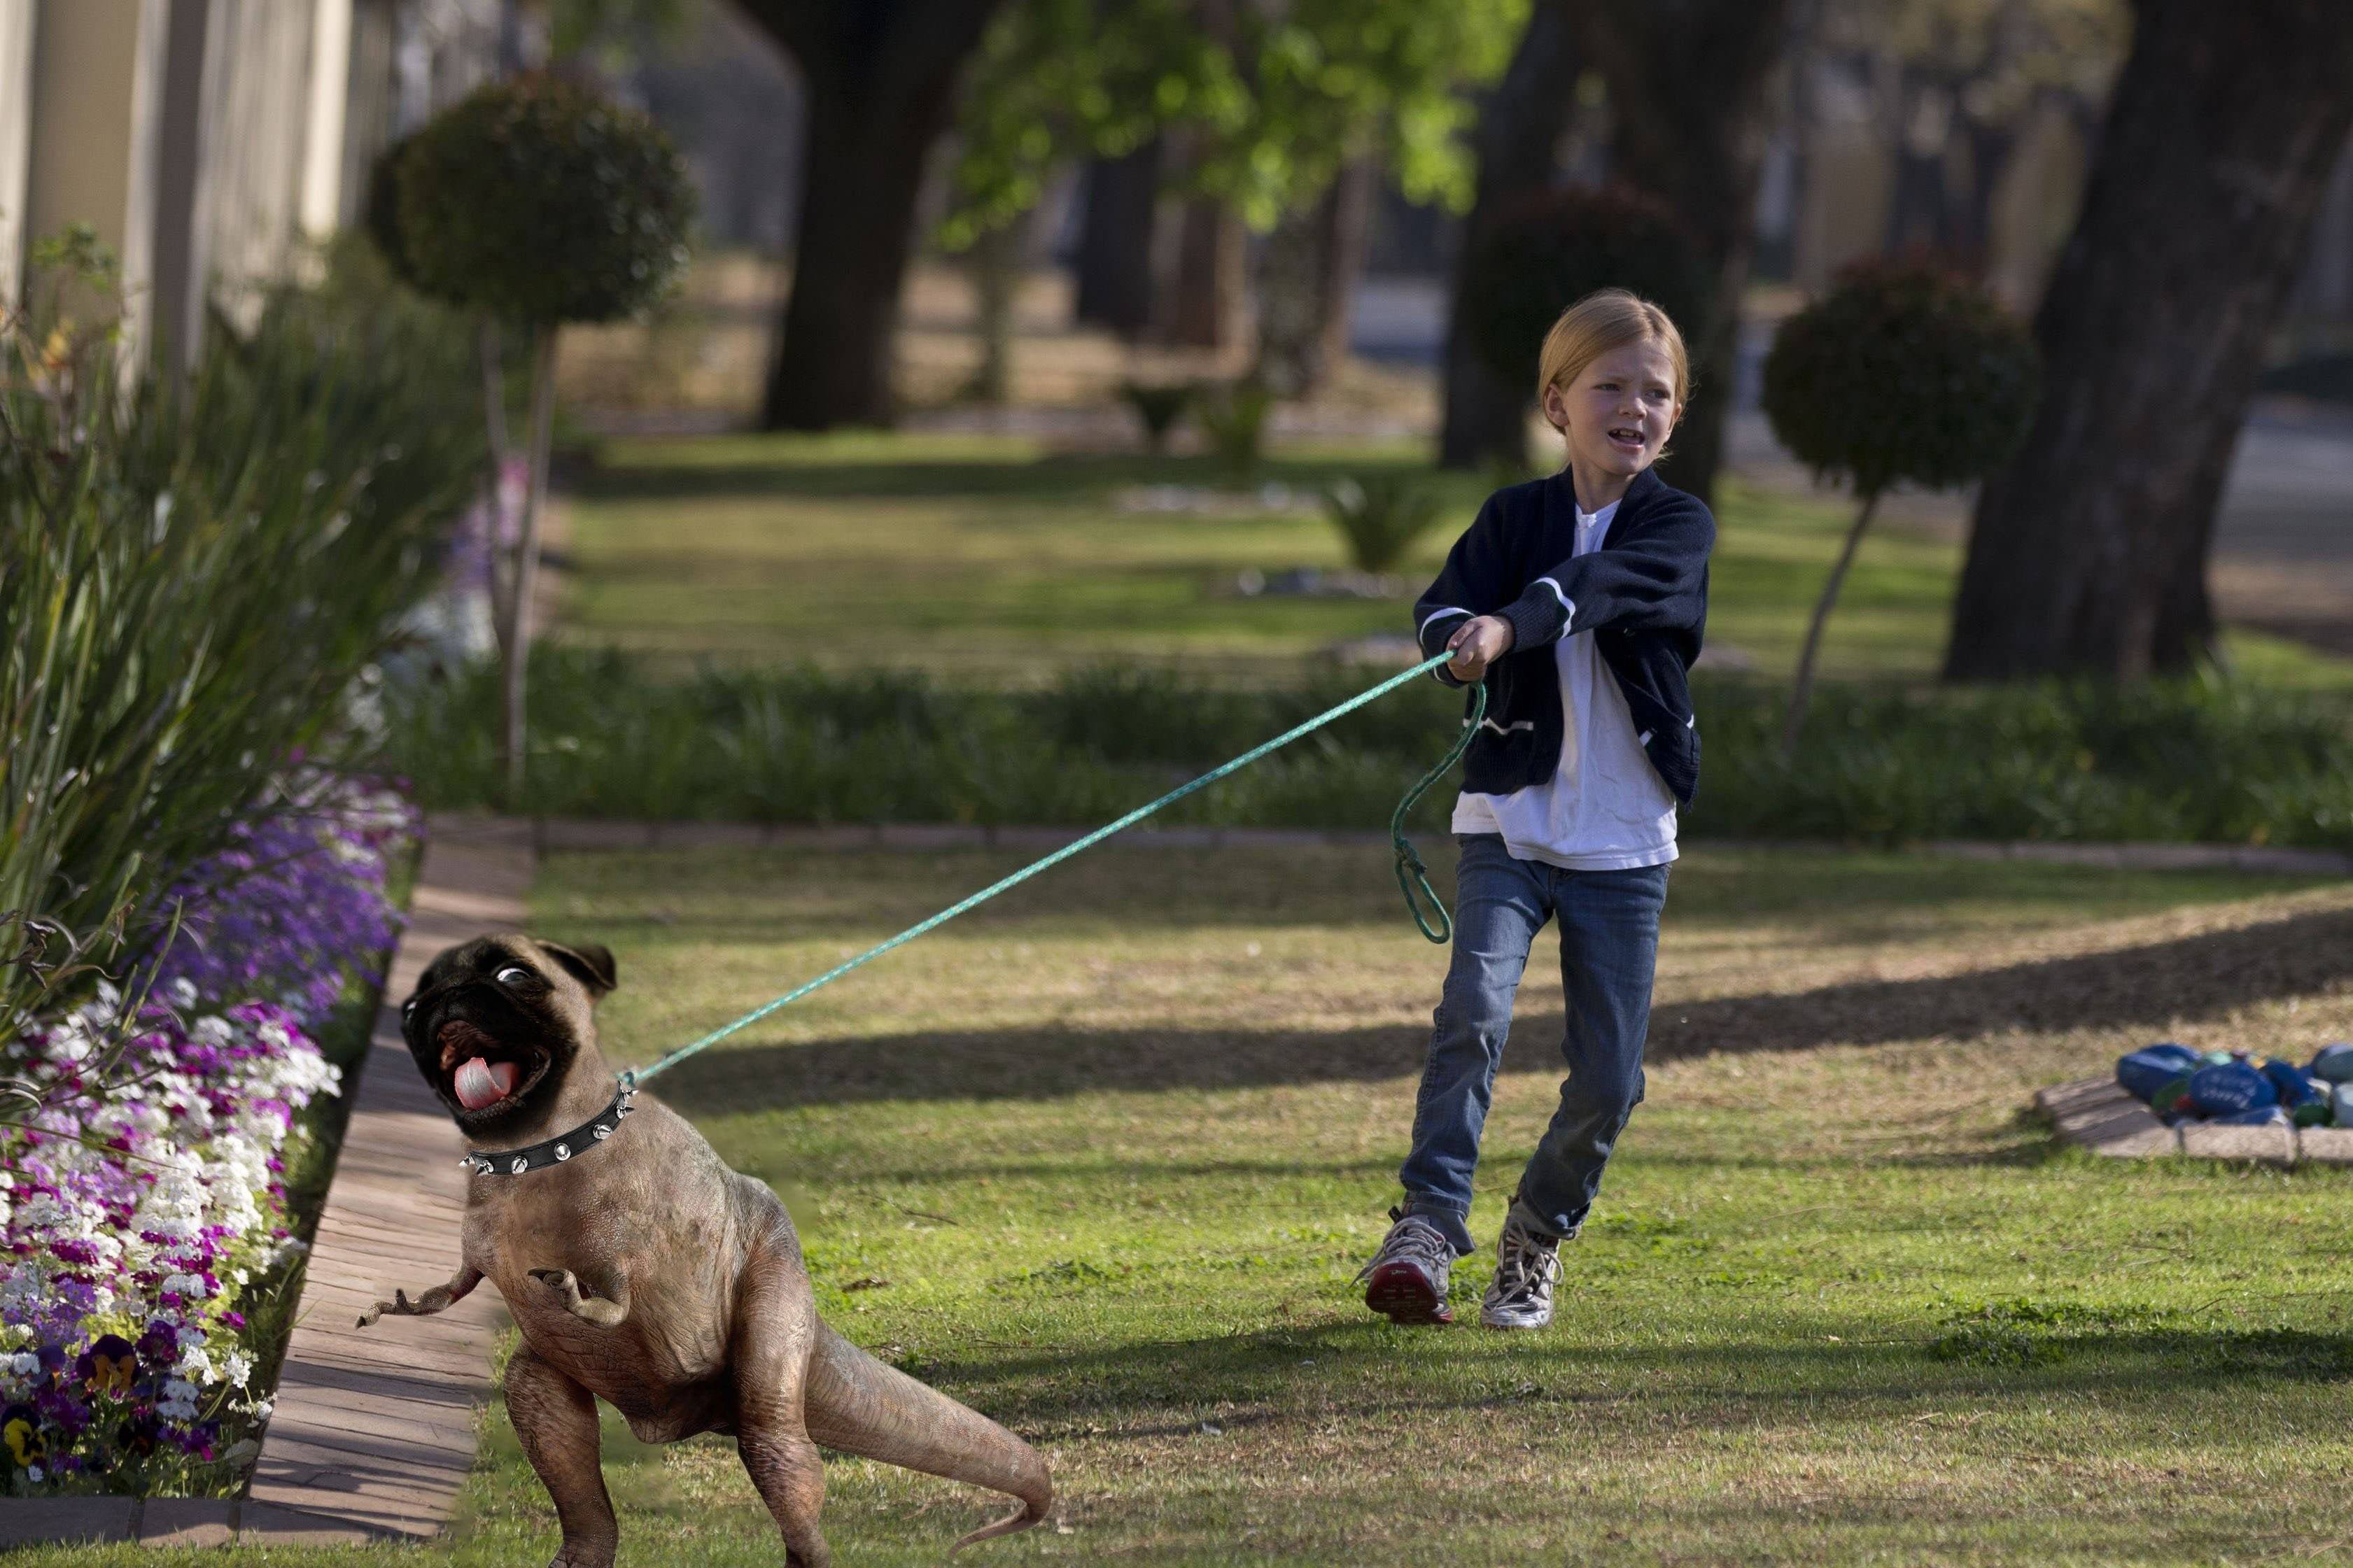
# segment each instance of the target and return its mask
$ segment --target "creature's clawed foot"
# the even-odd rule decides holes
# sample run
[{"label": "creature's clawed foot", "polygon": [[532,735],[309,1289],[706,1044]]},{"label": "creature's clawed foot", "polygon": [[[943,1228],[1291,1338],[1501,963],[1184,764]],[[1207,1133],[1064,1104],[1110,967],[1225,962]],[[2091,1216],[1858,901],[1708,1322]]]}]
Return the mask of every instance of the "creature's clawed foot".
[{"label": "creature's clawed foot", "polygon": [[396,1289],[393,1301],[378,1300],[358,1317],[356,1327],[363,1328],[373,1326],[382,1315],[387,1312],[396,1315],[417,1315],[417,1307],[406,1297],[404,1289]]},{"label": "creature's clawed foot", "polygon": [[564,1309],[575,1317],[600,1327],[613,1327],[621,1322],[627,1315],[626,1307],[620,1302],[585,1295],[574,1273],[565,1269],[544,1268],[528,1270],[529,1274],[554,1293]]},{"label": "creature's clawed foot", "polygon": [[617,1542],[566,1541],[549,1564],[549,1568],[612,1568],[616,1559]]},{"label": "creature's clawed foot", "polygon": [[568,1310],[578,1310],[583,1300],[576,1278],[568,1270],[553,1268],[536,1268],[528,1271],[532,1277],[555,1293]]}]

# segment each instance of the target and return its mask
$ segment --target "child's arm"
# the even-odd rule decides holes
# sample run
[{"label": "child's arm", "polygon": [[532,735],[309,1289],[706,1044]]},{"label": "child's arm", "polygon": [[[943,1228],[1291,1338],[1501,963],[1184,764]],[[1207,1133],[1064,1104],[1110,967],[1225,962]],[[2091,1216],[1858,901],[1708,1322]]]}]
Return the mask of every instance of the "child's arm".
[{"label": "child's arm", "polygon": [[[1481,619],[1493,621],[1494,608],[1509,590],[1497,509],[1491,498],[1451,551],[1440,574],[1413,607],[1417,638],[1426,658],[1472,638],[1464,634]],[[1474,661],[1462,659],[1432,673],[1443,685],[1461,686],[1482,676],[1486,662],[1507,649],[1509,644]],[[1497,640],[1482,632],[1476,635],[1482,644]]]},{"label": "child's arm", "polygon": [[1517,647],[1535,647],[1575,632],[1609,628],[1694,629],[1704,617],[1706,565],[1715,535],[1714,520],[1704,504],[1685,499],[1672,510],[1650,521],[1638,537],[1563,562],[1532,584],[1519,597],[1494,613],[1512,625]]}]

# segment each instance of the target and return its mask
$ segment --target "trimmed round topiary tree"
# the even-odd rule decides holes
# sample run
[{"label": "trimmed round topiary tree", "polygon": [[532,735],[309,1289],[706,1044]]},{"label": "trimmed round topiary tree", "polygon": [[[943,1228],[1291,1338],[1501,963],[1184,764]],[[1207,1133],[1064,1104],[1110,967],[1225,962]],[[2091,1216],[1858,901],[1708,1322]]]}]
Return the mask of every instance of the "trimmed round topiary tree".
[{"label": "trimmed round topiary tree", "polygon": [[1504,207],[1484,242],[1463,259],[1469,312],[1464,323],[1475,352],[1504,379],[1534,394],[1541,343],[1563,310],[1577,300],[1602,288],[1623,287],[1663,308],[1691,342],[1702,339],[1713,289],[1696,245],[1670,206],[1630,186],[1615,184],[1533,192]]},{"label": "trimmed round topiary tree", "polygon": [[419,291],[424,291],[408,260],[401,227],[397,166],[414,140],[413,133],[385,146],[370,164],[364,194],[362,226],[396,279]]},{"label": "trimmed round topiary tree", "polygon": [[670,289],[682,274],[696,198],[682,161],[668,138],[646,117],[564,78],[535,72],[491,83],[444,111],[380,161],[396,192],[389,213],[378,218],[371,191],[370,226],[397,268],[422,291],[482,314],[486,408],[497,462],[504,446],[503,378],[498,372],[497,331],[501,323],[523,329],[532,344],[528,475],[520,535],[508,551],[493,546],[492,600],[503,666],[501,756],[510,807],[520,807],[524,777],[524,678],[528,651],[527,613],[537,569],[538,533],[552,432],[554,364],[557,329],[565,322],[610,321],[637,314]]},{"label": "trimmed round topiary tree", "polygon": [[2030,331],[1980,286],[1921,261],[1862,263],[1841,273],[1831,291],[1781,324],[1763,367],[1762,405],[1778,440],[1820,476],[1844,476],[1862,503],[1814,611],[1799,664],[1783,739],[1785,755],[1795,753],[1823,627],[1881,495],[1900,481],[1944,489],[1976,481],[2006,459],[2026,433],[2040,385],[2040,358]]}]

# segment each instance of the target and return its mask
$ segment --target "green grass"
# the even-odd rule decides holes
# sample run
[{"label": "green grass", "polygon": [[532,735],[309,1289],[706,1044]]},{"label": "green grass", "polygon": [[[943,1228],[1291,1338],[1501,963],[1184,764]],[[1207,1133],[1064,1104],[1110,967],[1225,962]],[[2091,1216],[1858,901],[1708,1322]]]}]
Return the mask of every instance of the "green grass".
[{"label": "green grass", "polygon": [[[1537,1335],[1394,1330],[1363,1313],[1348,1281],[1383,1227],[1444,954],[1414,936],[1375,853],[1100,851],[847,978],[654,1082],[739,1167],[776,1184],[804,1227],[823,1312],[848,1334],[1039,1442],[1057,1467],[1060,1527],[975,1549],[986,1563],[2191,1563],[2318,1560],[2344,1549],[2353,1477],[2343,1405],[2353,1374],[2353,1268],[2340,1243],[2348,1175],[2101,1161],[2056,1150],[2022,1109],[2036,1086],[2105,1070],[2120,1050],[2158,1037],[2303,1054],[2353,1025],[2353,895],[2339,883],[1831,854],[1695,851],[1674,870],[1653,1025],[1650,1087],[1569,1267],[1559,1322]],[[533,901],[535,931],[610,942],[621,973],[602,1025],[615,1058],[641,1062],[902,927],[1017,863],[1011,855],[671,853],[550,858]],[[775,1563],[779,1547],[723,1441],[648,1449],[607,1422],[607,1475],[623,1514],[624,1563]],[[826,1524],[843,1564],[928,1564],[994,1505],[981,1495],[859,1461],[833,1462]],[[554,1549],[551,1513],[494,1409],[455,1544],[421,1552],[270,1552],[268,1562],[537,1563]],[[1555,1093],[1559,1003],[1544,940],[1490,1124],[1473,1228],[1487,1238]],[[145,1561],[120,1550],[22,1554],[42,1568]]]},{"label": "green grass", "polygon": [[[734,437],[609,442],[573,507],[573,577],[564,636],[671,656],[916,667],[966,678],[1016,679],[1103,658],[1180,662],[1240,678],[1286,676],[1337,641],[1408,630],[1408,599],[1430,579],[1489,488],[1473,475],[1436,476],[1442,519],[1398,567],[1408,596],[1393,602],[1240,596],[1232,586],[1241,570],[1346,565],[1344,543],[1315,501],[1316,489],[1344,474],[1418,468],[1419,448],[1397,443],[1278,448],[1258,477],[1291,488],[1290,510],[1246,509],[1199,517],[1120,510],[1121,493],[1147,486],[1234,487],[1208,458],[1047,455],[1018,438],[859,434],[826,437]],[[1710,642],[1786,675],[1851,515],[1846,505],[1731,480],[1725,485],[1711,590]],[[1827,676],[1924,676],[1938,668],[1958,558],[1956,545],[1882,524],[1857,558],[1825,638],[1821,667]],[[2238,637],[2232,651],[2266,679],[2353,684],[2353,668],[2271,638]]]}]

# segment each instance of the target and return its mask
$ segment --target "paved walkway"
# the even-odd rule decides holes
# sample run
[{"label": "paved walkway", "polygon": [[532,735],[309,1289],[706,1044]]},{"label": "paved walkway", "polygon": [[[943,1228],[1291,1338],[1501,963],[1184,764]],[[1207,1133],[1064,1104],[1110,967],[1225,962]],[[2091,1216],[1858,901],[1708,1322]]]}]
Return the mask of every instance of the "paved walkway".
[{"label": "paved walkway", "polygon": [[430,826],[408,924],[396,952],[367,1055],[356,1072],[350,1121],[309,1258],[300,1311],[248,1499],[239,1500],[85,1498],[16,1500],[0,1509],[0,1548],[34,1541],[89,1539],[185,1545],[249,1542],[325,1544],[432,1536],[445,1525],[477,1449],[476,1408],[488,1393],[491,1343],[504,1313],[489,1289],[431,1319],[386,1319],[367,1331],[355,1328],[357,1314],[396,1286],[416,1289],[444,1281],[456,1272],[464,1192],[459,1133],[418,1075],[399,1032],[396,1004],[439,950],[488,930],[519,928],[535,857],[527,826],[493,820],[437,817]]}]

